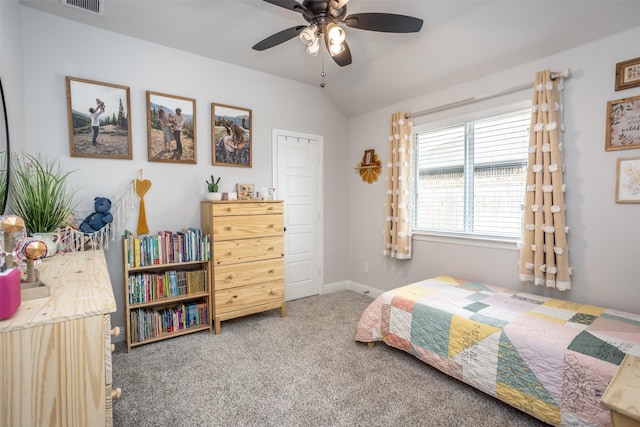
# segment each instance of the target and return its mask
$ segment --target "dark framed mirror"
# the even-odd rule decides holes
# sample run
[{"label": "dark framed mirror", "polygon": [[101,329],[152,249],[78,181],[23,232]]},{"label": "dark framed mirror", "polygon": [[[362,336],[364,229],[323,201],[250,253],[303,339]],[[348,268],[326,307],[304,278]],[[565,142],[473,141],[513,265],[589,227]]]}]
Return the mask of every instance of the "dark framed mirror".
[{"label": "dark framed mirror", "polygon": [[0,92],[2,115],[0,118],[0,215],[4,214],[6,208],[8,195],[10,168],[10,153],[9,134],[8,119],[4,91],[1,79],[0,80]]}]

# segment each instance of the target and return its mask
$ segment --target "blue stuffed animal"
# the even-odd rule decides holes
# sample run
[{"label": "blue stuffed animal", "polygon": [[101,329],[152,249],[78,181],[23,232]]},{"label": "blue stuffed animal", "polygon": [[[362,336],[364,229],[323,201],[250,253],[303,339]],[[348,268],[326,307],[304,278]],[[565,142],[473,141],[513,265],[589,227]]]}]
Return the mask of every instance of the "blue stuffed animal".
[{"label": "blue stuffed animal", "polygon": [[94,233],[113,221],[113,216],[109,211],[111,207],[111,201],[104,197],[95,197],[94,212],[87,216],[80,225],[79,229],[84,233]]}]

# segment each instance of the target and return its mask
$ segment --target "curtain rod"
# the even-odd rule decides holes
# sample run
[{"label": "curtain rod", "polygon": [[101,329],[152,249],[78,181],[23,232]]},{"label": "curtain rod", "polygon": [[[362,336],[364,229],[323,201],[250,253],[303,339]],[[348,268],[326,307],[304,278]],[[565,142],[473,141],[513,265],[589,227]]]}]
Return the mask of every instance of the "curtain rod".
[{"label": "curtain rod", "polygon": [[[532,83],[526,83],[487,95],[482,95],[450,103],[436,107],[412,113],[405,114],[405,118],[414,118],[438,112],[457,107],[509,94],[521,91],[532,87]],[[571,75],[571,70],[568,68],[561,72],[552,74],[551,77],[554,80],[560,77],[565,78],[569,78]]]}]

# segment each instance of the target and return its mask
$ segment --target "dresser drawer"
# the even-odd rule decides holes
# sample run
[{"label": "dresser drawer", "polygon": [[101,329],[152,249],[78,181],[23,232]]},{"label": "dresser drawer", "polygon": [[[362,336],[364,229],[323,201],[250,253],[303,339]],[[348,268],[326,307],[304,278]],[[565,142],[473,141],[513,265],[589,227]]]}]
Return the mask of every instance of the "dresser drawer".
[{"label": "dresser drawer", "polygon": [[283,215],[265,215],[255,216],[250,215],[246,216],[233,216],[216,218],[213,225],[211,234],[214,241],[248,238],[259,236],[265,237],[270,236],[281,236],[284,231],[284,222]]},{"label": "dresser drawer", "polygon": [[214,290],[218,290],[275,280],[284,280],[284,258],[279,258],[270,260],[256,261],[235,265],[224,265],[216,266],[214,272]]},{"label": "dresser drawer", "polygon": [[276,302],[280,302],[284,300],[284,280],[278,280],[263,283],[216,291],[214,299],[215,309],[216,314],[223,315],[229,312],[246,309],[247,308]]},{"label": "dresser drawer", "polygon": [[253,215],[278,214],[283,214],[284,210],[283,202],[268,202],[239,203],[230,202],[214,203],[213,206],[213,217],[224,216]]},{"label": "dresser drawer", "polygon": [[284,257],[284,242],[281,236],[273,237],[220,241],[215,241],[213,245],[213,251],[212,262],[217,266],[252,261]]}]

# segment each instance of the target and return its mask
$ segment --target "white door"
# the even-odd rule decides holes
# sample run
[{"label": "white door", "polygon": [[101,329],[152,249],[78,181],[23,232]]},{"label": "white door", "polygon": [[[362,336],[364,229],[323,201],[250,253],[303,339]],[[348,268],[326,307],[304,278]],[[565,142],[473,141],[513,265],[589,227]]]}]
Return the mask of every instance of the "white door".
[{"label": "white door", "polygon": [[321,293],[322,279],[322,189],[321,182],[323,137],[280,130],[273,130],[274,168],[274,182],[277,198],[284,200],[285,244],[285,300],[293,300]]}]

